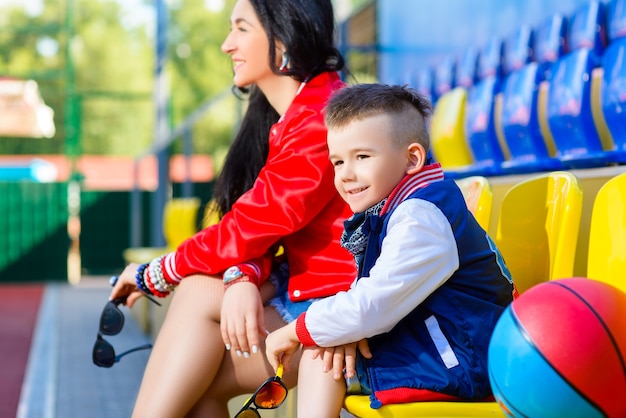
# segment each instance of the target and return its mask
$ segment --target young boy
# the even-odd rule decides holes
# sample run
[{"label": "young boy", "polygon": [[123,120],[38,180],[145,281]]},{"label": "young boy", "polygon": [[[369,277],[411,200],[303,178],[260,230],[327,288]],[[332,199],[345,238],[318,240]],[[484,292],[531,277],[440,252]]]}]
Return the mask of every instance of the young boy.
[{"label": "young boy", "polygon": [[353,253],[358,267],[358,276],[349,291],[316,301],[295,321],[269,335],[266,341],[266,355],[275,368],[280,360],[286,367],[302,343],[304,348],[300,362],[298,385],[298,417],[338,417],[346,390],[341,375],[329,373],[329,364],[345,366],[349,374],[353,369],[355,341],[367,340],[356,360],[356,369],[362,393],[370,394],[372,409],[390,403],[488,398],[491,394],[487,371],[487,348],[495,323],[506,306],[512,301],[513,289],[512,279],[495,245],[468,210],[461,192],[453,180],[445,180],[440,165],[427,162],[429,139],[427,120],[431,112],[430,103],[411,88],[371,84],[346,87],[332,95],[325,111],[330,159],[335,169],[335,186],[355,214],[345,223],[342,245]]}]

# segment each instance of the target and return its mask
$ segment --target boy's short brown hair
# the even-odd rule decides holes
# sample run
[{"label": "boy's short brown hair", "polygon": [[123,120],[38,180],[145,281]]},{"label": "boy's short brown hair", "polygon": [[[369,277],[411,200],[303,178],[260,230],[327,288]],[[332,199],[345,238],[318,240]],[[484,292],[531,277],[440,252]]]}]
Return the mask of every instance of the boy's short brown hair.
[{"label": "boy's short brown hair", "polygon": [[428,152],[430,141],[428,125],[429,119],[432,114],[432,106],[429,100],[414,89],[407,86],[376,84],[355,84],[341,89],[334,93],[325,107],[325,122],[328,129],[337,130],[346,126],[351,122],[365,119],[371,117],[386,114],[394,118],[393,125],[393,135],[400,145],[407,145],[414,142],[421,144]]}]

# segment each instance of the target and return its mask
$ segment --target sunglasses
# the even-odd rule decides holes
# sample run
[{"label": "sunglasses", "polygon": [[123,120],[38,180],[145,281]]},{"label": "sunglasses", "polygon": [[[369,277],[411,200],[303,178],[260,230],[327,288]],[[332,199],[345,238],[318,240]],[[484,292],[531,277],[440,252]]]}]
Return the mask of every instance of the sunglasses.
[{"label": "sunglasses", "polygon": [[271,377],[264,382],[259,387],[247,401],[239,412],[235,416],[235,418],[261,418],[258,409],[275,409],[282,405],[287,396],[288,390],[282,381],[283,365],[279,363],[276,376]]},{"label": "sunglasses", "polygon": [[[124,315],[118,306],[126,301],[126,296],[107,302],[103,310],[100,318],[99,331],[93,349],[92,358],[94,364],[100,367],[105,367],[110,368],[124,356],[133,352],[152,348],[152,344],[147,344],[139,346],[116,355],[114,348],[108,341],[103,338],[103,335],[116,335],[120,333],[124,325],[125,320]],[[153,299],[148,297],[154,303],[160,306],[160,303]]]}]

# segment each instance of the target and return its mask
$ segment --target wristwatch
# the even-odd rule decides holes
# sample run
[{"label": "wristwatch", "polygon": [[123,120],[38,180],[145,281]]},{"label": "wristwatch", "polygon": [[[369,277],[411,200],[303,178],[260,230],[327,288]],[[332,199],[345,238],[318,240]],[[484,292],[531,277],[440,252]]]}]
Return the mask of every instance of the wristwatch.
[{"label": "wristwatch", "polygon": [[244,274],[238,266],[232,266],[227,269],[223,274],[223,281],[224,285],[226,285],[244,276]]}]

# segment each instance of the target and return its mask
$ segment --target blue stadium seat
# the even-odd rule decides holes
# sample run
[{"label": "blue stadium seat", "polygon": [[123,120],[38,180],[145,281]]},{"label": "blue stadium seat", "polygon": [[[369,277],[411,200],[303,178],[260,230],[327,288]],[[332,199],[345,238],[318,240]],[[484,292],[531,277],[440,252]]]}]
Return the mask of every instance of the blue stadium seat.
[{"label": "blue stadium seat", "polygon": [[436,66],[434,73],[434,99],[437,100],[442,95],[453,89],[456,85],[455,81],[456,69],[456,60],[451,56],[447,56],[440,64]]},{"label": "blue stadium seat", "polygon": [[573,51],[583,49],[588,49],[592,50],[595,56],[601,56],[606,45],[606,6],[604,2],[596,0],[590,0],[589,2],[582,5],[576,9],[571,17],[568,38],[568,45],[569,51]]},{"label": "blue stadium seat", "polygon": [[495,109],[495,91],[499,89],[498,85],[499,81],[496,76],[491,76],[482,80],[467,90],[467,100],[465,110],[465,129],[467,145],[472,155],[472,163],[466,166],[452,168],[445,170],[447,177],[455,179],[471,176],[494,176],[503,174],[501,167],[504,156],[496,134],[494,121]]},{"label": "blue stadium seat", "polygon": [[610,43],[623,42],[626,38],[626,2],[623,0],[611,0],[608,6],[607,15],[607,35]]},{"label": "blue stadium seat", "polygon": [[567,52],[566,43],[567,20],[562,14],[556,14],[539,23],[535,30],[534,61],[538,63],[540,67],[539,69],[543,75],[543,80],[549,77],[551,65]]},{"label": "blue stadium seat", "polygon": [[600,56],[604,49],[606,41],[605,4],[599,1],[593,0],[581,6],[575,11],[570,20],[569,41],[570,51],[552,65],[549,79],[550,85],[547,108],[547,121],[556,146],[556,156],[569,168],[581,168],[601,166],[611,162],[611,156],[604,148],[596,127],[591,108],[591,93],[592,71],[600,65]]},{"label": "blue stadium seat", "polygon": [[611,154],[615,162],[626,162],[626,42],[626,0],[612,0],[607,10],[607,29],[609,41],[609,45],[603,54],[602,61],[603,74],[601,92],[602,112],[613,142]]},{"label": "blue stadium seat", "polygon": [[472,87],[468,89],[468,95],[466,119],[466,128],[468,143],[474,157],[474,163],[471,170],[478,171],[478,175],[487,176],[499,175],[511,172],[528,172],[537,171],[538,165],[534,165],[524,168],[528,164],[519,162],[504,161],[504,153],[497,134],[495,121],[496,117],[496,102],[501,90],[501,76],[506,74],[523,68],[532,57],[533,38],[532,29],[527,26],[522,26],[502,42],[496,39],[492,39],[483,52],[479,61],[480,80]]},{"label": "blue stadium seat", "polygon": [[502,90],[502,111],[500,117],[500,121],[504,137],[510,156],[508,160],[502,163],[502,169],[507,173],[528,173],[542,171],[551,171],[561,169],[563,166],[559,159],[553,157],[550,153],[540,127],[538,111],[539,86],[543,78],[543,74],[537,62],[532,62],[509,74],[505,80]]},{"label": "blue stadium seat", "polygon": [[467,89],[475,84],[477,80],[478,52],[476,48],[470,46],[465,51],[457,66],[456,79],[456,85]]},{"label": "blue stadium seat", "polygon": [[499,38],[492,38],[479,53],[477,73],[477,79],[481,80],[489,76],[502,77],[503,43]]},{"label": "blue stadium seat", "polygon": [[563,165],[555,156],[554,142],[546,121],[543,110],[548,88],[547,78],[551,65],[561,57],[565,50],[565,19],[557,14],[541,22],[535,31],[534,42],[534,61],[508,75],[504,82],[502,90],[502,110],[499,118],[502,135],[509,152],[509,158],[501,166],[506,173],[524,173],[538,171],[562,170]]},{"label": "blue stadium seat", "polygon": [[474,171],[479,175],[490,176],[503,174],[501,166],[504,159],[502,150],[496,134],[494,118],[495,118],[495,102],[496,94],[500,90],[499,79],[493,75],[483,79],[469,89],[466,113],[466,129],[469,145],[474,157]]},{"label": "blue stadium seat", "polygon": [[433,93],[434,77],[432,68],[428,67],[424,67],[417,71],[416,82],[416,90],[421,94],[428,98],[433,103]]},{"label": "blue stadium seat", "polygon": [[502,71],[505,77],[510,73],[521,68],[533,59],[534,43],[534,34],[532,28],[527,25],[522,25],[503,41],[503,52]]},{"label": "blue stadium seat", "polygon": [[532,62],[534,45],[533,31],[530,27],[523,25],[505,40],[504,63],[505,76],[501,93],[502,107],[499,120],[503,138],[509,153],[509,158],[501,164],[503,171],[508,174],[558,170],[563,167],[559,160],[553,157],[544,138],[539,121],[538,111],[539,89],[540,84],[543,80],[544,74],[537,62]]},{"label": "blue stadium seat", "polygon": [[[504,159],[503,152],[497,137],[495,127],[495,99],[500,87],[500,77],[502,73],[502,63],[503,43],[497,38],[492,38],[488,44],[478,54],[474,84],[467,88],[467,100],[464,121],[467,145],[472,155],[472,164],[465,166],[446,170],[446,175],[451,178],[460,178],[477,175],[489,177],[502,174],[501,164]],[[464,57],[464,64],[471,68],[472,57],[466,53]]]}]

